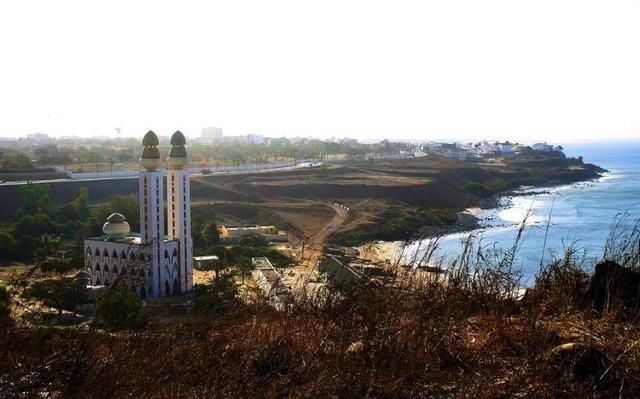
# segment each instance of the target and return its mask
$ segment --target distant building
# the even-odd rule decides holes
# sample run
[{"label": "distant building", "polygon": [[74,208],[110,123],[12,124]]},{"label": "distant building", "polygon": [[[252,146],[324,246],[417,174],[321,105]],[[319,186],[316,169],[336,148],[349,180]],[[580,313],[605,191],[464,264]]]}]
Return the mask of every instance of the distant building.
[{"label": "distant building", "polygon": [[320,261],[318,265],[318,270],[322,273],[326,273],[329,279],[340,284],[357,284],[363,281],[362,277],[351,267],[349,265],[347,260],[334,256],[325,256]]},{"label": "distant building", "polygon": [[262,135],[252,134],[247,134],[246,139],[247,143],[250,144],[261,145],[265,143],[265,139]]},{"label": "distant building", "polygon": [[346,137],[338,140],[339,143],[345,145],[354,145],[358,144],[358,140],[356,139]]},{"label": "distant building", "polygon": [[36,143],[41,144],[49,143],[50,139],[48,135],[43,133],[35,133],[27,135],[27,139],[32,142]]},{"label": "distant building", "polygon": [[252,263],[255,269],[252,273],[252,277],[256,280],[258,286],[272,304],[276,305],[276,308],[280,308],[287,303],[291,302],[293,298],[290,288],[284,284],[277,269],[272,265],[268,258],[264,257],[259,257],[257,258],[252,258]]},{"label": "distant building", "polygon": [[257,236],[261,237],[267,241],[275,242],[278,241],[288,241],[285,232],[281,232],[274,226],[261,226],[257,225],[251,226],[243,226],[227,227],[221,224],[218,229],[220,240],[225,241],[232,241],[241,239],[250,236]]},{"label": "distant building", "polygon": [[234,143],[239,144],[243,144],[247,142],[247,136],[243,135],[234,135],[232,136],[224,136],[221,140],[225,143],[232,144]]},{"label": "distant building", "polygon": [[218,141],[222,140],[223,133],[223,129],[221,128],[211,127],[207,127],[202,129],[201,135],[202,139],[205,139],[211,142]]},{"label": "distant building", "polygon": [[502,155],[511,155],[515,153],[513,146],[514,145],[503,143],[501,144],[496,145],[496,152],[497,152]]},{"label": "distant building", "polygon": [[532,149],[536,151],[545,152],[550,152],[554,150],[554,147],[545,142],[543,143],[536,143],[532,145],[531,146]]}]

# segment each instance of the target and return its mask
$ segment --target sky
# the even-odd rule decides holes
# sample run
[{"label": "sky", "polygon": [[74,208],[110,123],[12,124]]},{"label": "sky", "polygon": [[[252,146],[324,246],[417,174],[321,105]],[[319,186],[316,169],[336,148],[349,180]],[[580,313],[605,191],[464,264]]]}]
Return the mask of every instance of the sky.
[{"label": "sky", "polygon": [[198,136],[203,126],[223,127],[225,134],[255,133],[270,136],[354,137],[360,139],[491,139],[569,141],[595,141],[616,138],[640,138],[640,2],[608,0],[462,1],[328,1],[119,1],[20,1],[0,2],[0,136],[11,137],[40,132],[56,135],[115,135],[115,128],[122,128],[122,136],[140,136],[150,128],[162,135],[179,129],[189,136]]}]

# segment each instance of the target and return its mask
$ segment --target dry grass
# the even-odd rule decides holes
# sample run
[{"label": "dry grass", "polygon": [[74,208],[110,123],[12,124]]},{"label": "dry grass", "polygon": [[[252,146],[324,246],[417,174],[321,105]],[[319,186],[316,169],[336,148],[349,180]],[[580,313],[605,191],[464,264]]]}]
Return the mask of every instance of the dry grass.
[{"label": "dry grass", "polygon": [[635,397],[640,390],[640,327],[637,310],[613,308],[605,313],[595,313],[583,298],[589,276],[581,270],[577,253],[571,251],[542,270],[534,286],[521,301],[511,295],[519,286],[519,272],[512,267],[517,241],[511,250],[497,251],[470,241],[462,255],[444,274],[426,280],[417,268],[388,285],[339,286],[333,283],[314,293],[300,290],[295,301],[279,312],[260,300],[248,305],[234,299],[213,310],[191,311],[167,325],[158,314],[149,314],[149,323],[143,330],[111,332],[88,328],[42,329],[19,324],[0,331],[0,396],[11,397],[330,397],[411,398],[415,397],[534,398],[578,397]]}]

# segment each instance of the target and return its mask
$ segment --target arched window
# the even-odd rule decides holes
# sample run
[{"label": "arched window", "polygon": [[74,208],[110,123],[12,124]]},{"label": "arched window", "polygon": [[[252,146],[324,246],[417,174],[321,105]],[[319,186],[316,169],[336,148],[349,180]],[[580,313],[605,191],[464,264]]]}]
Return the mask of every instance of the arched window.
[{"label": "arched window", "polygon": [[106,247],[103,251],[103,256],[104,258],[108,258],[108,253],[106,249]]},{"label": "arched window", "polygon": [[90,248],[91,247],[87,247],[86,256],[92,256],[92,252]]},{"label": "arched window", "polygon": [[177,250],[178,249],[174,248],[172,256],[175,257],[178,255]]},{"label": "arched window", "polygon": [[121,257],[120,255],[121,259],[127,260],[126,259],[126,255],[124,250],[121,251]]},{"label": "arched window", "polygon": [[102,284],[101,283],[99,276],[96,280],[95,286],[96,285],[98,286]]},{"label": "arched window", "polygon": [[167,250],[165,249],[164,253],[164,257],[168,259],[169,258],[169,254]]},{"label": "arched window", "polygon": [[100,252],[98,248],[96,248],[94,252],[94,256],[98,257],[100,256]]},{"label": "arched window", "polygon": [[114,265],[112,269],[113,274],[114,273],[118,273],[118,270],[117,265]]},{"label": "arched window", "polygon": [[87,263],[87,269],[90,271],[92,271],[92,265],[90,261],[88,262]]},{"label": "arched window", "polygon": [[105,264],[104,267],[103,271],[108,273],[109,271],[109,269],[108,264]]},{"label": "arched window", "polygon": [[134,264],[135,260],[135,255],[131,252],[129,255],[129,262],[130,264]]},{"label": "arched window", "polygon": [[101,268],[99,263],[96,263],[96,265],[95,270],[97,271],[101,271]]}]

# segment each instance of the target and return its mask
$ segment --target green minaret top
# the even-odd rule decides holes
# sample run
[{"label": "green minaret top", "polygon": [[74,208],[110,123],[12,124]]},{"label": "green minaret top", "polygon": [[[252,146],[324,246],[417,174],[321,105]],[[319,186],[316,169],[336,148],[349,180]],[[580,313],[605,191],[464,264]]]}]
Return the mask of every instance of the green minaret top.
[{"label": "green minaret top", "polygon": [[180,131],[176,131],[171,137],[170,141],[171,147],[167,161],[169,169],[182,169],[187,163],[187,155],[185,146],[186,142],[185,136]]},{"label": "green minaret top", "polygon": [[145,135],[142,140],[143,149],[142,154],[140,160],[141,165],[146,169],[151,171],[155,169],[160,166],[160,153],[157,147],[159,144],[159,140],[157,136],[154,132],[150,130]]},{"label": "green minaret top", "polygon": [[149,130],[144,136],[142,141],[142,145],[146,147],[154,147],[159,145],[159,140],[156,134],[151,130]]},{"label": "green minaret top", "polygon": [[171,146],[182,146],[186,145],[186,141],[185,137],[182,132],[181,133],[178,129],[171,137],[170,142]]}]

